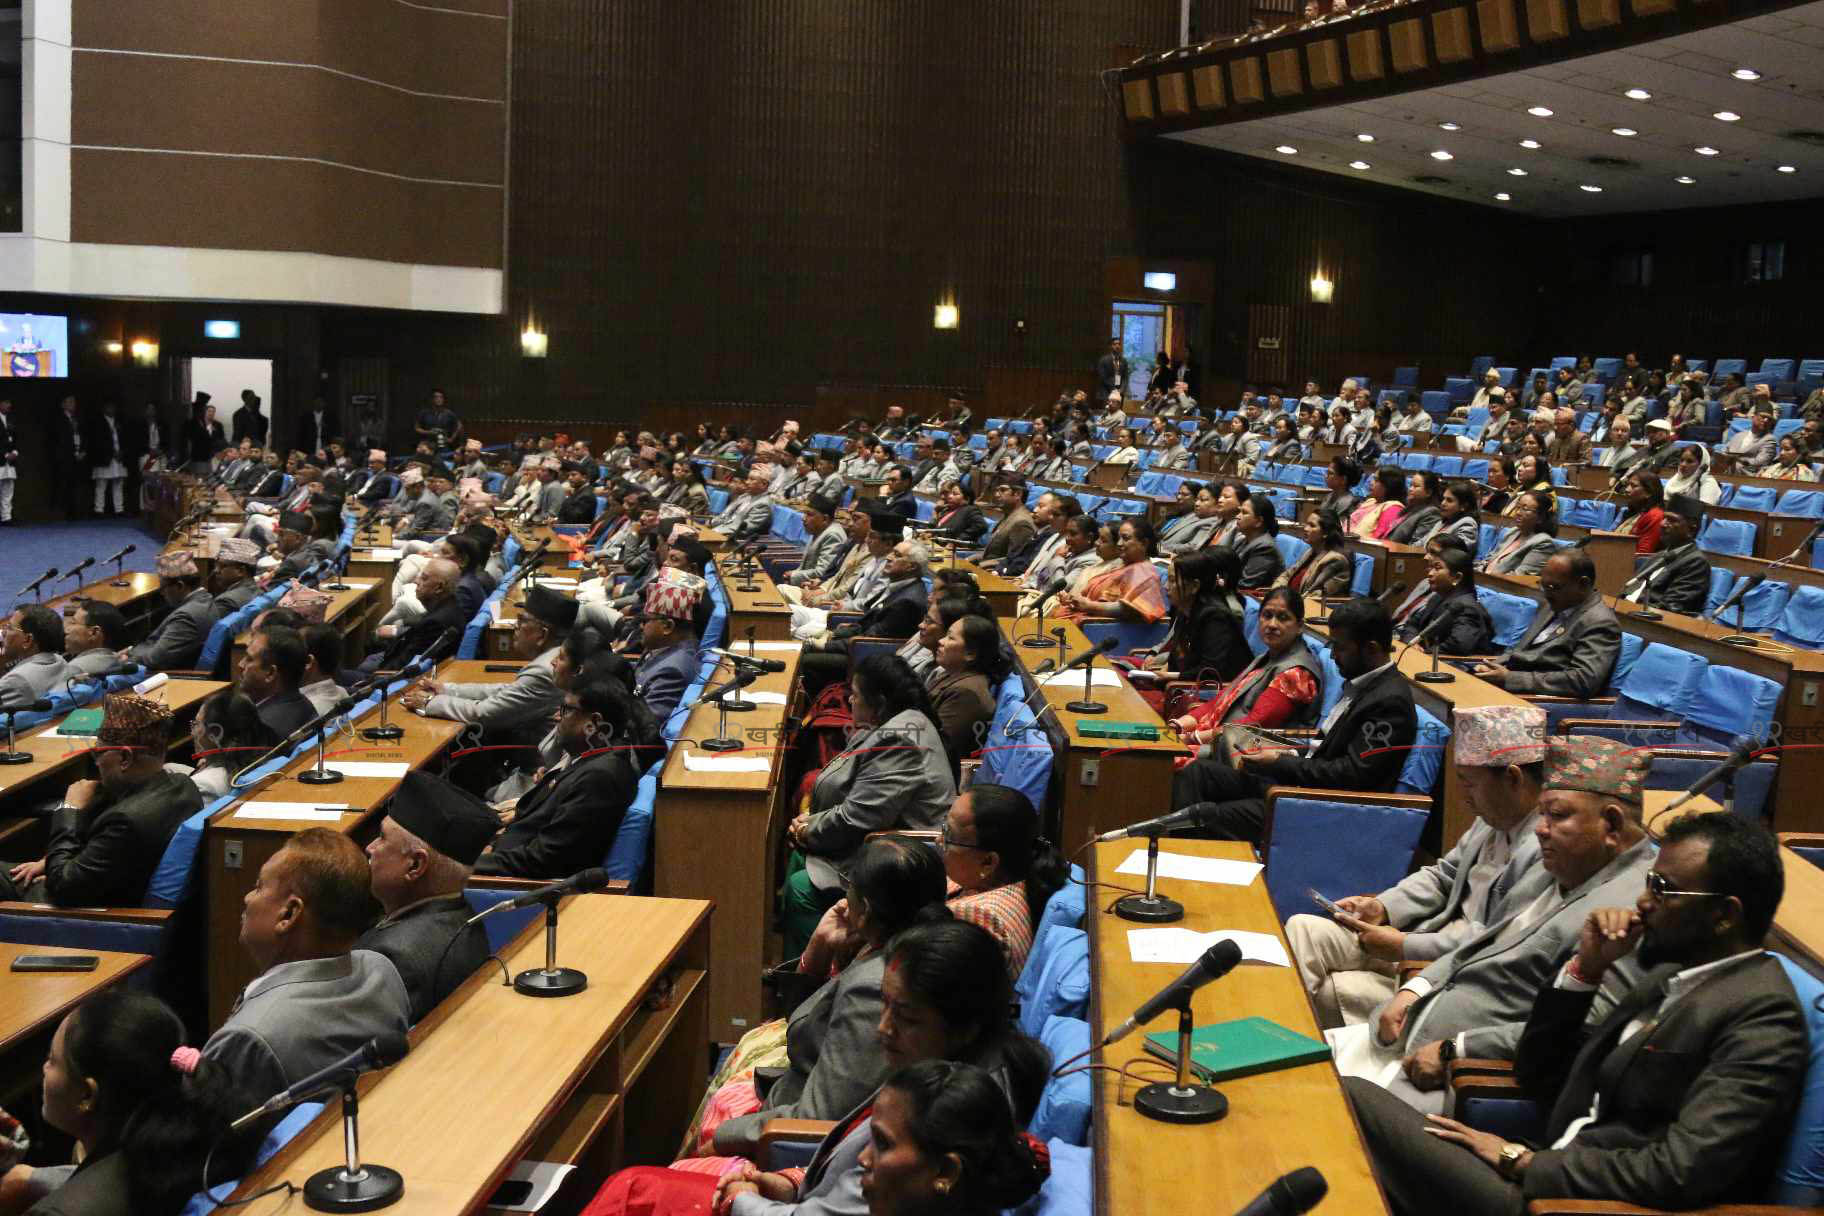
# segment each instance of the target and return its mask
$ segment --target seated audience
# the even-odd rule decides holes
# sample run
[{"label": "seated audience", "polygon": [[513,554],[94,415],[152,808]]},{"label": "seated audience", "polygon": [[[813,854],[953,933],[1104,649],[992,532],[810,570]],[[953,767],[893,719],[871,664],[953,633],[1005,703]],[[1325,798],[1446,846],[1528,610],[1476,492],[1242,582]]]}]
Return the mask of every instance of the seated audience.
[{"label": "seated audience", "polygon": [[221,541],[208,582],[209,589],[214,593],[218,614],[223,616],[243,608],[255,598],[260,589],[254,573],[261,559],[261,547],[253,541],[237,537],[229,537]]},{"label": "seated audience", "polygon": [[930,524],[938,536],[955,545],[971,547],[979,543],[988,530],[988,522],[980,507],[975,504],[973,490],[962,480],[947,483],[941,490],[942,499]]},{"label": "seated audience", "polygon": [[1474,821],[1444,857],[1378,894],[1339,899],[1340,915],[1298,914],[1284,925],[1294,960],[1321,1026],[1326,1029],[1361,1023],[1396,993],[1396,968],[1403,962],[1430,962],[1489,925],[1500,923],[1535,900],[1551,882],[1540,864],[1536,805],[1544,774],[1546,719],[1544,711],[1530,706],[1459,707],[1453,718],[1452,762]]},{"label": "seated audience", "polygon": [[190,726],[193,767],[188,776],[207,803],[231,793],[233,776],[276,743],[277,738],[260,717],[257,708],[248,696],[229,688],[205,698],[192,718]]},{"label": "seated audience", "polygon": [[1320,506],[1307,514],[1304,529],[1308,550],[1275,580],[1274,587],[1288,587],[1300,596],[1339,597],[1347,594],[1354,577],[1354,563],[1347,546],[1347,537],[1336,515]]},{"label": "seated audience", "polygon": [[811,538],[798,568],[784,575],[783,582],[793,585],[819,584],[835,574],[850,545],[849,536],[841,523],[836,521],[837,507],[833,500],[818,492],[808,497],[803,514],[806,532]]},{"label": "seated audience", "polygon": [[1186,556],[1204,549],[1224,522],[1217,510],[1219,487],[1208,485],[1195,487],[1192,509],[1168,523],[1159,534],[1159,552],[1172,557]]},{"label": "seated audience", "polygon": [[1552,555],[1539,575],[1539,590],[1545,601],[1517,643],[1498,658],[1476,665],[1474,675],[1521,695],[1545,695],[1584,699],[1600,695],[1607,687],[1620,654],[1621,630],[1614,613],[1597,589],[1594,561],[1584,552],[1572,550]]},{"label": "seated audience", "polygon": [[[1725,813],[1684,816],[1667,827],[1657,861],[1631,887],[1580,911],[1568,963],[1562,951],[1544,969],[1518,1042],[1517,1075],[1525,1090],[1551,1112],[1537,1142],[1516,1142],[1437,1116],[1426,1119],[1377,1087],[1352,1079],[1344,1084],[1394,1211],[1400,1214],[1449,1211],[1471,1216],[1518,1213],[1529,1200],[1607,1200],[1659,1209],[1766,1201],[1801,1092],[1810,1052],[1806,1013],[1778,959],[1761,948],[1784,890],[1777,845],[1764,829]],[[1601,998],[1623,961],[1648,975],[1611,1004]]]},{"label": "seated audience", "polygon": [[1391,542],[1412,545],[1423,545],[1442,525],[1443,520],[1440,503],[1444,493],[1443,482],[1437,474],[1429,471],[1414,472],[1408,480],[1404,511],[1399,520],[1387,534],[1386,539]]},{"label": "seated audience", "polygon": [[5,662],[5,675],[0,677],[0,710],[13,711],[28,709],[39,700],[64,691],[68,665],[63,653],[66,645],[64,620],[54,609],[41,604],[29,604],[15,608],[0,629],[0,656]]},{"label": "seated audience", "polygon": [[256,884],[244,899],[239,939],[261,973],[245,987],[233,1012],[204,1044],[202,1056],[219,1063],[240,1088],[262,1100],[344,1057],[378,1035],[403,1034],[409,1024],[410,999],[396,967],[381,954],[354,946],[370,919],[370,871],[360,848],[347,835],[327,827],[301,830],[261,866]]},{"label": "seated audience", "polygon": [[473,866],[499,829],[499,819],[485,803],[420,770],[404,775],[365,851],[369,862],[372,895],[382,909],[381,919],[361,935],[354,947],[376,952],[392,962],[406,988],[412,1022],[417,1023],[487,960],[489,950],[482,926],[468,923],[474,913],[462,893]]},{"label": "seated audience", "polygon": [[61,906],[132,907],[143,905],[148,885],[177,826],[204,806],[201,794],[185,774],[166,771],[165,762],[171,739],[172,711],[162,703],[125,693],[107,696],[93,756],[97,778],[74,781],[51,816],[45,857],[18,864],[0,876],[0,898]]},{"label": "seated audience", "polygon": [[1316,719],[1324,679],[1321,665],[1304,641],[1304,598],[1286,587],[1270,590],[1262,599],[1257,624],[1264,649],[1235,678],[1224,684],[1212,700],[1194,702],[1187,713],[1173,720],[1182,742],[1196,749],[1212,743],[1227,725],[1258,726],[1266,729],[1311,725]]},{"label": "seated audience", "polygon": [[559,698],[551,674],[555,657],[574,626],[579,612],[577,600],[540,584],[526,593],[511,635],[511,657],[521,664],[511,681],[487,683],[447,683],[427,674],[401,696],[401,705],[428,717],[452,720],[482,727],[484,743],[503,745],[530,742],[544,732]]},{"label": "seated audience", "polygon": [[122,659],[153,671],[166,671],[192,667],[198,659],[211,628],[219,616],[213,597],[204,587],[194,558],[187,550],[161,552],[157,559],[161,595],[170,610],[141,643],[121,655]]},{"label": "seated audience", "polygon": [[236,673],[239,690],[253,702],[262,722],[276,739],[284,739],[316,719],[317,711],[300,690],[309,657],[302,635],[295,629],[266,622],[252,631]]},{"label": "seated audience", "polygon": [[978,780],[960,793],[947,812],[941,831],[942,857],[949,882],[947,904],[954,918],[977,925],[991,934],[1005,955],[1009,979],[1016,980],[1022,970],[1047,901],[1069,881],[1068,864],[1054,846],[1041,835],[1040,817],[1027,796],[1010,787]]},{"label": "seated audience", "polygon": [[[1635,471],[1624,480],[1627,509],[1614,526],[1614,531],[1627,531],[1636,538],[1636,555],[1655,553],[1660,548],[1664,509],[1665,488],[1659,477],[1647,471]],[[1693,446],[1689,451],[1699,450]]]},{"label": "seated audience", "polygon": [[119,608],[106,602],[84,598],[76,601],[63,619],[67,677],[79,680],[99,678],[122,667],[120,652],[126,643],[126,621]]},{"label": "seated audience", "polygon": [[981,556],[982,561],[1000,561],[1032,542],[1038,532],[1033,514],[1025,505],[1026,486],[1021,478],[995,486],[993,501],[1002,514],[987,537]]},{"label": "seated audience", "polygon": [[1708,560],[1694,543],[1703,518],[1703,505],[1695,498],[1683,496],[1667,501],[1661,528],[1662,546],[1659,554],[1635,574],[1629,585],[1638,587],[1625,599],[1649,608],[1696,616],[1701,614],[1709,592],[1710,568]]},{"label": "seated audience", "polygon": [[1359,504],[1349,518],[1348,531],[1358,539],[1385,539],[1399,520],[1405,509],[1406,479],[1402,470],[1388,466],[1376,469],[1371,479],[1368,498]]},{"label": "seated audience", "polygon": [[1663,496],[1688,495],[1697,498],[1706,505],[1716,505],[1721,501],[1722,491],[1720,483],[1710,472],[1711,457],[1708,448],[1693,442],[1680,448],[1680,459],[1675,473],[1663,483]]},{"label": "seated audience", "polygon": [[1172,562],[1166,583],[1173,610],[1172,622],[1165,639],[1156,647],[1135,651],[1132,657],[1141,659],[1140,669],[1129,673],[1138,690],[1157,708],[1164,700],[1156,686],[1160,680],[1229,681],[1253,659],[1244,631],[1244,611],[1240,593],[1241,562],[1234,550],[1218,545]]},{"label": "seated audience", "polygon": [[1228,542],[1243,564],[1238,586],[1246,590],[1260,590],[1271,586],[1283,569],[1283,560],[1277,548],[1278,521],[1273,499],[1264,493],[1254,492],[1245,497],[1235,518],[1235,538]]},{"label": "seated audience", "polygon": [[1510,505],[1514,528],[1476,568],[1490,573],[1532,575],[1538,573],[1557,550],[1555,539],[1557,528],[1556,499],[1550,492],[1539,490],[1529,490],[1519,493]]},{"label": "seated audience", "polygon": [[1473,554],[1479,546],[1480,522],[1474,486],[1467,479],[1445,483],[1438,498],[1440,511],[1439,526],[1430,536],[1448,535],[1456,538]]},{"label": "seated audience", "polygon": [[996,708],[996,690],[1011,668],[1011,659],[1003,649],[1000,631],[990,616],[972,611],[972,607],[988,608],[985,600],[972,605],[964,601],[965,611],[948,624],[933,650],[934,667],[927,684],[953,780],[959,775],[961,762],[981,750]]},{"label": "seated audience", "polygon": [[1472,553],[1452,538],[1443,538],[1435,548],[1426,550],[1425,567],[1429,594],[1397,627],[1396,636],[1401,643],[1416,643],[1428,653],[1468,656],[1496,653],[1494,623],[1477,597]]},{"label": "seated audience", "polygon": [[1122,519],[1118,526],[1103,525],[1115,529],[1119,564],[1104,573],[1087,578],[1081,591],[1062,591],[1054,601],[1054,614],[1069,621],[1108,615],[1119,620],[1154,623],[1164,618],[1167,606],[1158,569],[1151,560],[1155,549],[1155,534],[1150,524],[1140,517]]},{"label": "seated audience", "polygon": [[646,588],[643,614],[640,621],[641,656],[637,667],[635,691],[661,724],[676,709],[689,685],[694,681],[699,664],[696,616],[708,589],[703,579],[674,567],[661,571]]}]

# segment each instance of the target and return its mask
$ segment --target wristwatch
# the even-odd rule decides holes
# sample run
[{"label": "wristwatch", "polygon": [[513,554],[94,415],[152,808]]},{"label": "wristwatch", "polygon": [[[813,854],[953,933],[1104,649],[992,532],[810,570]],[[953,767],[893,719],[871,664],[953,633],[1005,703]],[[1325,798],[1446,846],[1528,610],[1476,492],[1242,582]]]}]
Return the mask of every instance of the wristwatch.
[{"label": "wristwatch", "polygon": [[1457,1057],[1457,1045],[1455,1035],[1440,1040],[1440,1063],[1446,1070]]},{"label": "wristwatch", "polygon": [[1526,1145],[1514,1142],[1506,1142],[1499,1151],[1497,1169],[1503,1178],[1515,1180],[1521,1161],[1529,1151]]}]

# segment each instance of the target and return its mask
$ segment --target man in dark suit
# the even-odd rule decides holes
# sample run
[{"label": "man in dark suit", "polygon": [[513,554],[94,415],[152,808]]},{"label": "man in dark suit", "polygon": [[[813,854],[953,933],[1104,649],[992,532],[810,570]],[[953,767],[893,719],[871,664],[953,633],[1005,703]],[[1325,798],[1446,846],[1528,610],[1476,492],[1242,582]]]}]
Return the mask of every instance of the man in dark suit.
[{"label": "man in dark suit", "polygon": [[460,604],[455,593],[461,577],[460,566],[446,558],[434,558],[421,568],[413,587],[425,613],[411,624],[382,626],[378,632],[382,635],[382,647],[370,653],[361,666],[365,672],[397,669],[440,640],[448,630],[455,629],[459,635],[467,621],[462,618]]},{"label": "man in dark suit", "polygon": [[160,577],[160,593],[171,610],[143,641],[121,657],[125,660],[144,667],[150,671],[164,671],[190,667],[196,662],[211,629],[219,616],[213,595],[201,585],[201,575],[189,551],[162,552],[157,559],[157,571]]},{"label": "man in dark suit", "polygon": [[1410,690],[1391,656],[1391,617],[1380,601],[1363,596],[1337,608],[1330,617],[1332,657],[1346,681],[1340,698],[1318,728],[1319,740],[1308,756],[1288,749],[1260,748],[1237,752],[1232,760],[1201,758],[1176,773],[1173,786],[1172,808],[1196,807],[1198,834],[1220,839],[1258,840],[1265,821],[1265,792],[1270,786],[1285,785],[1361,791],[1391,791],[1416,737],[1416,714]]},{"label": "man in dark suit", "polygon": [[284,739],[316,718],[316,709],[299,691],[309,659],[308,649],[300,633],[292,628],[269,624],[252,632],[236,673],[241,692],[253,701],[261,721],[277,738]]},{"label": "man in dark suit", "polygon": [[[1661,848],[1634,908],[1600,907],[1590,911],[1568,963],[1538,993],[1520,1042],[1516,1073],[1526,1092],[1552,1106],[1546,1133],[1537,1146],[1476,1130],[1443,1116],[1421,1116],[1377,1086],[1353,1079],[1344,1083],[1395,1213],[1520,1214],[1531,1199],[1609,1199],[1657,1209],[1765,1202],[1806,1074],[1809,1046],[1806,1014],[1780,961],[1760,949],[1784,890],[1777,845],[1764,829],[1725,813],[1683,816],[1665,828]],[[1604,976],[1630,953],[1647,974],[1598,1025],[1586,1020]]]},{"label": "man in dark suit", "polygon": [[51,465],[56,487],[56,497],[66,518],[80,518],[83,506],[83,491],[90,484],[89,469],[90,462],[83,427],[77,412],[75,396],[65,396],[52,420]]},{"label": "man in dark suit", "polygon": [[912,488],[914,481],[912,471],[901,465],[894,465],[887,473],[887,483],[882,499],[884,506],[909,519],[916,516],[916,501]]},{"label": "man in dark suit", "polygon": [[1691,495],[1675,495],[1665,501],[1661,552],[1638,572],[1624,589],[1624,598],[1647,607],[1692,616],[1700,616],[1708,595],[1710,580],[1710,563],[1694,542],[1703,519],[1703,503]]},{"label": "man in dark suit", "polygon": [[[250,388],[241,391],[241,405],[231,416],[230,441],[237,444],[247,438],[257,447],[265,447],[269,428],[269,421],[260,408],[261,400]],[[303,448],[307,453],[315,449]]]},{"label": "man in dark suit", "polygon": [[702,579],[668,566],[659,570],[646,587],[640,624],[642,654],[635,675],[635,692],[662,723],[676,708],[698,669],[696,618],[697,606],[708,587]]},{"label": "man in dark suit", "polygon": [[518,799],[513,819],[475,866],[476,873],[555,880],[603,862],[637,789],[641,763],[629,749],[604,747],[603,723],[616,719],[619,713],[605,687],[575,686],[565,694],[555,733],[564,758],[541,774],[533,787]]},{"label": "man in dark suit", "polygon": [[1023,480],[1017,478],[1012,482],[997,486],[993,492],[994,504],[1003,512],[987,538],[981,557],[984,562],[1004,560],[1012,553],[1024,550],[1037,536],[1037,526],[1034,517],[1025,504],[1026,485]]},{"label": "man in dark suit", "polygon": [[0,871],[0,899],[49,903],[59,906],[139,907],[166,846],[181,823],[204,806],[201,794],[187,776],[164,770],[171,735],[172,711],[161,703],[129,694],[112,694],[106,699],[94,757],[98,780],[80,780],[69,786],[61,804],[51,815],[46,856]]},{"label": "man in dark suit", "polygon": [[412,1022],[417,1023],[488,959],[487,937],[480,924],[467,924],[473,914],[462,892],[476,861],[500,828],[498,816],[484,803],[453,784],[418,770],[404,775],[374,838],[366,847],[373,895],[383,910],[382,918],[356,941],[356,949],[373,950],[391,961],[406,986]]},{"label": "man in dark suit", "polygon": [[1119,337],[1109,339],[1108,350],[1098,361],[1096,367],[1097,382],[1101,391],[1100,396],[1105,397],[1112,392],[1120,392],[1125,398],[1129,366],[1122,352],[1122,343]]},{"label": "man in dark suit", "polygon": [[339,423],[322,398],[318,397],[313,402],[311,409],[303,413],[298,423],[296,448],[313,460],[319,451],[327,452],[327,445],[339,432]]},{"label": "man in dark suit", "polygon": [[225,616],[247,606],[260,591],[254,573],[261,556],[260,547],[252,541],[237,537],[222,539],[208,582],[208,588],[214,596],[218,616]]},{"label": "man in dark suit", "polygon": [[1545,600],[1520,640],[1497,660],[1480,664],[1473,673],[1516,694],[1590,698],[1601,694],[1608,685],[1620,652],[1621,632],[1618,620],[1595,588],[1595,565],[1583,550],[1569,550],[1550,557],[1539,575],[1539,588]]},{"label": "man in dark suit", "polygon": [[583,466],[575,462],[564,462],[563,469],[568,492],[557,513],[557,522],[564,524],[590,524],[596,519],[599,503],[594,489]]}]

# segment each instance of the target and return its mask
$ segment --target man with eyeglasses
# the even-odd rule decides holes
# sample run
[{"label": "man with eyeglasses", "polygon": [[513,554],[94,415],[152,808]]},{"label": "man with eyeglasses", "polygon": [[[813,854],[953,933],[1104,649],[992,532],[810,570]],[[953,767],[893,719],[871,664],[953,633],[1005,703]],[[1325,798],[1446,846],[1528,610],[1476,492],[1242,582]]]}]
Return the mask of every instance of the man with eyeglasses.
[{"label": "man with eyeglasses", "polygon": [[[1656,852],[1642,825],[1642,788],[1647,769],[1647,755],[1613,740],[1591,735],[1550,739],[1535,831],[1542,869],[1554,880],[1530,902],[1467,938],[1406,983],[1366,1023],[1328,1032],[1339,1072],[1381,1085],[1418,1110],[1441,1111],[1449,1066],[1455,1058],[1513,1058],[1536,992],[1549,983],[1592,908],[1614,905],[1635,897]],[[1594,1001],[1598,1018],[1606,1015],[1639,975],[1640,965],[1628,958],[1614,968]]]},{"label": "man with eyeglasses", "polygon": [[[1783,870],[1776,843],[1764,829],[1726,813],[1681,816],[1665,830],[1659,855],[1630,906],[1600,906],[1585,914],[1571,958],[1538,994],[1519,1044],[1516,1075],[1525,1091],[1552,1108],[1538,1144],[1517,1142],[1437,1116],[1426,1120],[1373,1086],[1345,1082],[1395,1212],[1519,1213],[1530,1200],[1560,1198],[1617,1200],[1659,1209],[1742,1203],[1810,1204],[1816,1196],[1797,1184],[1775,1181],[1805,1077],[1809,1050],[1806,1009],[1780,959],[1760,949],[1783,893]],[[1647,971],[1604,1019],[1590,1017],[1597,993],[1625,960]]]},{"label": "man with eyeglasses", "polygon": [[1617,618],[1597,590],[1594,561],[1582,550],[1569,550],[1550,556],[1539,576],[1539,589],[1545,602],[1515,645],[1499,658],[1478,664],[1473,674],[1519,695],[1550,695],[1582,699],[1599,695],[1609,682],[1620,653],[1621,631]]}]

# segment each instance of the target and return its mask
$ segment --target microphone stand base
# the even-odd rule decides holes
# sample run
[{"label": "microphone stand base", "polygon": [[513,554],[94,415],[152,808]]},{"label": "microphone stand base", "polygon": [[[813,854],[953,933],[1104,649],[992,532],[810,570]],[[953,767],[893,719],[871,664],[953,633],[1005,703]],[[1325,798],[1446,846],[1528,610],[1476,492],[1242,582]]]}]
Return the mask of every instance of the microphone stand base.
[{"label": "microphone stand base", "polygon": [[404,731],[400,725],[388,725],[365,728],[359,732],[362,738],[370,740],[396,740],[402,738]]},{"label": "microphone stand base", "polygon": [[1043,636],[1034,635],[1023,639],[1018,643],[1022,648],[1041,649],[1053,648],[1055,644],[1051,638]]},{"label": "microphone stand base", "polygon": [[345,1166],[336,1166],[319,1171],[308,1178],[303,1187],[304,1205],[315,1211],[352,1213],[376,1210],[397,1202],[404,1193],[404,1179],[400,1173],[387,1167],[369,1164],[363,1166],[358,1177],[348,1178]]},{"label": "microphone stand base", "polygon": [[515,990],[522,994],[541,997],[562,997],[581,992],[586,988],[588,980],[586,974],[578,970],[567,968],[529,969],[518,974],[513,981]]},{"label": "microphone stand base", "polygon": [[719,737],[699,742],[697,746],[701,750],[716,752],[741,750],[743,746],[740,740],[730,737]]},{"label": "microphone stand base", "polygon": [[1119,900],[1114,906],[1114,912],[1119,918],[1142,923],[1167,923],[1182,920],[1184,916],[1184,908],[1180,902],[1162,896],[1130,895]]},{"label": "microphone stand base", "polygon": [[1439,671],[1440,672],[1426,672],[1417,674],[1414,678],[1419,682],[1433,684],[1439,684],[1453,682],[1457,677],[1451,673]]},{"label": "microphone stand base", "polygon": [[1627,614],[1630,618],[1639,620],[1654,621],[1663,619],[1663,614],[1651,609],[1640,609]]},{"label": "microphone stand base", "polygon": [[1135,1093],[1133,1102],[1135,1110],[1145,1116],[1159,1121],[1184,1124],[1194,1124],[1218,1121],[1228,1114],[1229,1101],[1217,1090],[1201,1085],[1194,1085],[1181,1089],[1171,1082],[1159,1082],[1144,1086]]},{"label": "microphone stand base", "polygon": [[730,699],[722,702],[720,707],[727,712],[747,712],[755,710],[759,707],[757,703],[745,701],[744,699],[738,700]]},{"label": "microphone stand base", "polygon": [[344,774],[334,769],[321,770],[311,769],[299,774],[296,779],[301,783],[309,785],[324,785],[337,783],[344,780]]},{"label": "microphone stand base", "polygon": [[109,585],[114,587],[121,588],[130,586],[130,581],[123,578],[118,578],[115,580],[111,580]]},{"label": "microphone stand base", "polygon": [[0,754],[0,765],[18,765],[31,763],[35,758],[32,754],[16,751],[8,751]]},{"label": "microphone stand base", "polygon": [[1099,702],[1087,701],[1071,701],[1064,707],[1070,712],[1081,715],[1094,715],[1108,712],[1108,706]]},{"label": "microphone stand base", "polygon": [[1751,648],[1756,647],[1760,644],[1758,639],[1750,636],[1737,634],[1728,636],[1718,639],[1721,643],[1734,646]]}]

